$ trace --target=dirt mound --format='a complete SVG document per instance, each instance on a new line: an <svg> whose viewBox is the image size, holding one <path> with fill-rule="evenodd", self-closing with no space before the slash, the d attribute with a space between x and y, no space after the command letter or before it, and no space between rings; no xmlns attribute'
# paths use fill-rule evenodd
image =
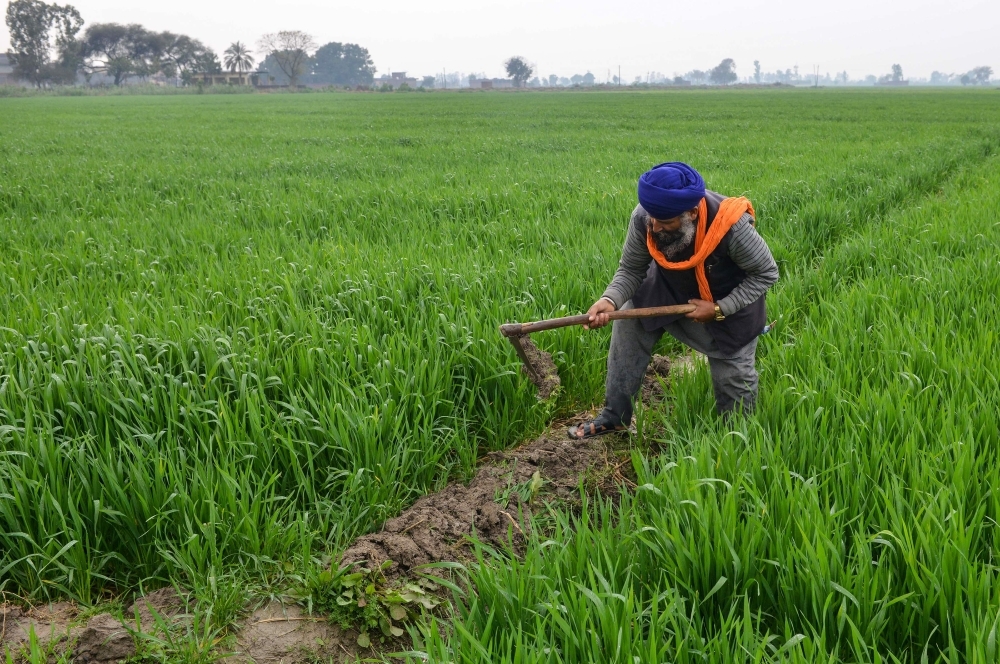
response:
<svg viewBox="0 0 1000 664"><path fill-rule="evenodd" d="M27 611L9 604L0 607L0 657L7 650L18 660L29 646L29 635L33 631L41 647L62 654L71 649L73 661L85 664L117 662L133 656L137 653L133 632L136 628L135 615L139 616L139 631L151 635L158 630L153 611L167 622L178 620L184 612L185 599L172 588L165 588L142 597L124 612L125 624L108 612L91 617L85 625L81 624L79 608L68 602L35 607Z"/></svg>
<svg viewBox="0 0 1000 664"><path fill-rule="evenodd" d="M525 526L517 508L530 509L517 489L521 486L523 494L528 492L532 478L537 470L544 490L563 498L572 497L582 474L605 458L605 446L600 440L576 441L558 437L558 430L514 451L489 454L489 463L481 468L469 485L451 484L440 492L422 497L399 516L386 522L382 531L359 538L343 555L342 563L363 563L377 566L390 559L394 563L385 574L390 578L405 574L414 567L434 562L466 560L469 556L467 536L474 533L481 540L498 546L506 541L510 532L516 541L523 536Z"/></svg>
<svg viewBox="0 0 1000 664"><path fill-rule="evenodd" d="M574 500L581 480L589 471L595 478L603 478L604 489L613 491L622 479L607 446L614 441L613 436L580 441L569 440L565 434L566 426L589 419L586 413L571 420L558 423L536 440L512 451L491 453L469 485L451 484L439 492L421 498L399 516L386 522L382 531L361 537L343 554L341 562L378 566L390 559L393 563L386 573L389 579L405 575L415 567L434 562L467 560L470 556L467 536L472 535L489 544L502 546L511 536L515 542L522 541L527 525L518 513L530 512L532 495L539 491L546 496L562 500ZM662 381L669 377L670 359L655 355L644 382L643 399L648 402L663 399Z"/></svg>
<svg viewBox="0 0 1000 664"><path fill-rule="evenodd" d="M79 630L73 624L79 613L75 605L68 602L60 602L35 607L25 610L10 604L4 604L0 609L0 657L6 650L12 653L20 652L28 647L30 636L32 631L43 649L75 637Z"/></svg>
<svg viewBox="0 0 1000 664"><path fill-rule="evenodd" d="M150 633L154 630L156 623L156 615L168 623L178 619L186 612L186 598L180 594L172 587L166 587L139 598L125 611L126 620L134 621L134 616L138 615L140 621L141 629L144 633Z"/></svg>
<svg viewBox="0 0 1000 664"><path fill-rule="evenodd" d="M356 644L358 633L351 631L344 631L324 618L306 615L300 607L272 601L254 612L243 627L237 638L237 649L230 661L264 664L290 664L294 662L306 662L327 661L342 662L366 651L360 650Z"/></svg>
<svg viewBox="0 0 1000 664"><path fill-rule="evenodd" d="M80 634L74 649L74 661L86 664L93 663L116 662L129 658L136 654L136 648L133 636L117 618L110 614L106 613L95 616L89 620L86 626Z"/></svg>

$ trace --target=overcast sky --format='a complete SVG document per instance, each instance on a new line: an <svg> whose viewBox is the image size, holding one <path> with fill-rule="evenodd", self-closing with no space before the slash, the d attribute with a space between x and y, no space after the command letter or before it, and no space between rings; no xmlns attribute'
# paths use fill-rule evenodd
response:
<svg viewBox="0 0 1000 664"><path fill-rule="evenodd" d="M735 60L740 77L752 74L753 60L760 60L764 72L799 66L801 73L847 71L852 78L887 73L894 62L902 65L906 77L928 77L933 70L961 73L984 63L1000 72L1000 0L843 0L836 2L777 0L711 0L680 2L673 0L361 0L324 2L300 0L68 0L78 8L86 22L136 22L154 30L168 30L192 35L220 52L235 39L255 45L261 33L287 29L308 31L321 44L329 41L354 42L368 48L380 73L400 69L417 76L455 70L501 76L504 59L517 53L536 65L536 74L568 76L590 70L601 80L620 66L625 81L652 70L670 74L709 68L728 56ZM9 40L5 25L0 27L0 50L7 50Z"/></svg>

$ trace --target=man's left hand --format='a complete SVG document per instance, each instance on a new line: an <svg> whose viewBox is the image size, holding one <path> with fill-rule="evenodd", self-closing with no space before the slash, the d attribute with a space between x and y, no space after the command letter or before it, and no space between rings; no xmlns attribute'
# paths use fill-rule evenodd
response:
<svg viewBox="0 0 1000 664"><path fill-rule="evenodd" d="M715 320L715 303L699 299L691 299L688 303L696 306L695 310L687 314L686 317L701 323L704 323Z"/></svg>

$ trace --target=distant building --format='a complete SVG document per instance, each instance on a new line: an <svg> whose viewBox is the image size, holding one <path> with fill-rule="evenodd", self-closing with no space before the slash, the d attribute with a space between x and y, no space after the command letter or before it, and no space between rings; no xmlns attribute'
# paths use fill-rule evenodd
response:
<svg viewBox="0 0 1000 664"><path fill-rule="evenodd" d="M405 84L410 88L416 89L421 83L415 78L407 77L405 72L391 72L391 75L384 75L379 78L375 79L373 83L374 87L379 88L383 86L387 86L394 91Z"/></svg>
<svg viewBox="0 0 1000 664"><path fill-rule="evenodd" d="M10 61L9 56L5 53L0 53L0 85L12 85L16 84L13 72L13 66Z"/></svg>
<svg viewBox="0 0 1000 664"><path fill-rule="evenodd" d="M261 84L265 84L268 79L266 70L251 72L195 73L191 75L191 83L196 84L200 83L204 85L250 85L257 86Z"/></svg>
<svg viewBox="0 0 1000 664"><path fill-rule="evenodd" d="M510 79L504 79L496 78L490 79L470 77L469 82L470 87L474 89L497 89L514 88L514 81Z"/></svg>

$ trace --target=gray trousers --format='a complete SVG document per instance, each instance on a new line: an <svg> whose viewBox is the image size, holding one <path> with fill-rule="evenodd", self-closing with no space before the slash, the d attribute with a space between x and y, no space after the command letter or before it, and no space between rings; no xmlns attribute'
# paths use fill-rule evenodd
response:
<svg viewBox="0 0 1000 664"><path fill-rule="evenodd" d="M703 324L685 317L658 330L646 332L641 320L614 320L608 363L606 390L606 406L600 418L627 425L631 422L633 411L633 400L640 388L655 345L665 331L685 345L707 356L710 368L717 410L721 414L737 411L751 413L755 405L758 388L758 376L755 365L756 338L733 355L721 352ZM634 306L630 300L622 309L630 309Z"/></svg>

